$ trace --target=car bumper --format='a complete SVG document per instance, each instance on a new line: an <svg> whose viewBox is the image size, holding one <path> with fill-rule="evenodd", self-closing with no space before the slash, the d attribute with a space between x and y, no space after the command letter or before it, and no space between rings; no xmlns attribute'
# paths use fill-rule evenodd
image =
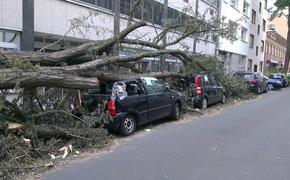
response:
<svg viewBox="0 0 290 180"><path fill-rule="evenodd" d="M257 86L252 86L248 85L247 87L248 91L255 92L257 92Z"/></svg>
<svg viewBox="0 0 290 180"><path fill-rule="evenodd" d="M118 113L113 119L110 123L109 123L104 126L110 130L114 131L118 130L121 124L122 120L126 117L127 113Z"/></svg>
<svg viewBox="0 0 290 180"><path fill-rule="evenodd" d="M284 86L281 84L274 84L274 88L276 89L280 89Z"/></svg>
<svg viewBox="0 0 290 180"><path fill-rule="evenodd" d="M202 103L202 101L204 97L202 96L196 96L192 98L194 99L193 100L194 106L200 106Z"/></svg>

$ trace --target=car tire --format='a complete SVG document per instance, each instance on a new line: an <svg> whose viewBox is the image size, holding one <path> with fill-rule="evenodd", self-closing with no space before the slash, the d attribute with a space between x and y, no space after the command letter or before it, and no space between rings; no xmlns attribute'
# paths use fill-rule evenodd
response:
<svg viewBox="0 0 290 180"><path fill-rule="evenodd" d="M221 102L223 105L226 101L226 96L223 92L222 100L221 98Z"/></svg>
<svg viewBox="0 0 290 180"><path fill-rule="evenodd" d="M264 93L268 93L268 87L266 85L264 92Z"/></svg>
<svg viewBox="0 0 290 180"><path fill-rule="evenodd" d="M173 108L171 117L172 117L173 120L178 120L180 118L181 112L181 107L179 103L177 102L176 102Z"/></svg>
<svg viewBox="0 0 290 180"><path fill-rule="evenodd" d="M121 122L119 129L119 133L122 135L127 136L131 135L135 132L136 128L136 117L132 115L128 114L130 115L126 115L125 117Z"/></svg>
<svg viewBox="0 0 290 180"><path fill-rule="evenodd" d="M200 109L207 109L208 103L207 99L208 98L204 97L201 102L200 107L199 105Z"/></svg>
<svg viewBox="0 0 290 180"><path fill-rule="evenodd" d="M259 86L258 85L256 93L259 95L261 94L261 87Z"/></svg>

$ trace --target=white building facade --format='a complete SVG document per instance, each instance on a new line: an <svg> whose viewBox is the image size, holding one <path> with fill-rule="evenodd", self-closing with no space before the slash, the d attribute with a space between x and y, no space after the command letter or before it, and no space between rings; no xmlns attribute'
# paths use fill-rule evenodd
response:
<svg viewBox="0 0 290 180"><path fill-rule="evenodd" d="M128 19L133 0L120 0L120 20L117 26L115 20L116 9L114 7L116 0L0 0L0 48L5 49L17 49L25 51L35 51L47 46L63 36L67 36L62 41L49 47L45 51L47 52L60 50L75 46L88 40L101 40L113 37L116 31L120 31L127 27ZM148 22L149 26L143 27L131 33L129 37L133 39L136 38L144 40L151 40L156 36L156 32L161 32L163 29L163 18L176 20L177 21L182 21L183 13L184 8L190 7L193 11L186 14L190 16L194 14L197 9L201 15L206 9L210 9L207 18L218 15L217 8L218 3L212 3L216 0L167 0L142 0L137 11L134 15L133 21L143 20ZM179 43L167 48L174 49L186 50L190 52L196 52L208 55L215 55L216 51L216 42L214 38L205 40L192 37L187 37ZM145 71L160 71L160 57L143 59L140 68ZM164 71L177 71L181 61L171 57L165 57L166 66ZM80 26L92 26L95 28L77 28L71 29L75 18L85 18L91 16L88 20L91 24L83 24ZM135 47L128 46L120 50L119 54L124 56L137 51L142 51L148 49L139 49ZM168 32L166 42L172 41L172 38L179 35L177 32ZM166 17L163 13L166 6L167 12Z"/></svg>
<svg viewBox="0 0 290 180"><path fill-rule="evenodd" d="M238 71L242 71L263 72L263 64L265 44L266 32L266 20L268 15L266 10L267 6L267 0L221 0L219 9L220 15L219 13L220 18L225 17L227 22L231 22L237 25L238 29L236 35L237 40L233 42L222 38L219 39L218 52L220 60L224 63L225 72L230 73Z"/></svg>

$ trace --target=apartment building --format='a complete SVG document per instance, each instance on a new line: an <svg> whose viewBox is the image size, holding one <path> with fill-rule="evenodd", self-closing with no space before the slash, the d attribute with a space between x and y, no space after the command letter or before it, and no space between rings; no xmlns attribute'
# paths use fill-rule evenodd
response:
<svg viewBox="0 0 290 180"><path fill-rule="evenodd" d="M16 49L26 51L34 51L39 50L53 43L58 39L65 35L63 40L45 49L46 52L61 50L78 45L88 40L100 40L112 37L120 31L126 28L133 3L133 0L0 0L0 48L6 50ZM216 0L142 0L134 14L133 21L143 20L148 22L149 26L141 28L130 34L130 38L140 38L143 40L148 40L154 38L155 32L159 32L164 29L163 20L168 19L182 23L183 17L188 16L194 16L197 10L201 14L207 10L210 10L206 18L210 19L213 16L217 16L218 4ZM174 49L187 50L192 53L196 52L208 55L214 55L216 52L216 42L214 37L205 40L201 37L197 38L192 36L185 39L178 44L168 47L170 49ZM145 58L138 66L145 71L160 71L160 61L161 57ZM163 67L165 71L178 71L181 64L179 60L172 57L163 57L165 62ZM93 24L81 24L84 26L90 26L94 28L84 27L76 29L71 29L75 18L84 18L90 16L88 15L93 14L88 20ZM130 46L125 46L118 52L120 56L125 56L129 54L133 54L138 51L144 51L149 50ZM171 32L167 34L167 41L179 34L175 32ZM184 13L182 9L190 7L192 11ZM120 19L115 17L120 13Z"/></svg>
<svg viewBox="0 0 290 180"><path fill-rule="evenodd" d="M272 20L267 22L268 26L268 30L273 30L277 32L279 34L284 38L287 39L287 34L288 30L287 19L286 15L282 14L280 17L276 17Z"/></svg>
<svg viewBox="0 0 290 180"><path fill-rule="evenodd" d="M277 32L275 31L268 31L267 34L265 52L265 61L264 59L265 67L265 72L269 72L273 68L279 71L281 69L284 67L284 64L287 46L287 42L285 38Z"/></svg>
<svg viewBox="0 0 290 180"><path fill-rule="evenodd" d="M219 39L218 52L220 60L224 63L225 72L230 73L238 71L244 71L263 72L264 53L266 32L267 4L267 0L221 0L219 10L219 17L221 18L225 17L226 21L232 23L237 26L237 31L235 35L237 39L236 41L230 41L226 39L221 38Z"/></svg>

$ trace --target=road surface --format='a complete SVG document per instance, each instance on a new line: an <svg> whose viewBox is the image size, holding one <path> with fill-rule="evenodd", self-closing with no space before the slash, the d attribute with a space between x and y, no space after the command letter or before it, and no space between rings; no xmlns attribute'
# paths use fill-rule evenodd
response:
<svg viewBox="0 0 290 180"><path fill-rule="evenodd" d="M281 91L270 92L260 96L257 100L228 108L223 112L214 116L204 117L191 121L183 123L170 123L160 127L155 128L149 133L143 132L133 136L129 141L120 145L117 149L112 152L90 160L66 166L57 171L48 174L42 179L49 180L54 180L58 179L65 180L290 180L290 87Z"/></svg>

